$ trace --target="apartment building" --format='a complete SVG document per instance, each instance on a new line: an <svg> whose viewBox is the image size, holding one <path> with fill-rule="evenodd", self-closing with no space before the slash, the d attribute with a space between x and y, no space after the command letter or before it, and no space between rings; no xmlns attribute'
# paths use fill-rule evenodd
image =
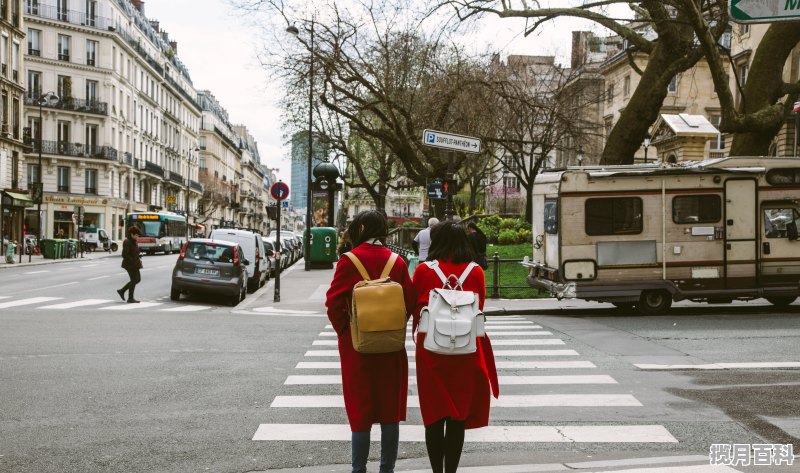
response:
<svg viewBox="0 0 800 473"><path fill-rule="evenodd" d="M0 214L0 235L10 240L20 240L25 227L25 208L32 205L29 197L21 194L25 191L25 175L23 171L24 156L23 127L24 73L24 59L21 49L24 44L24 31L22 27L22 0L0 1L0 190L2 190L2 214Z"/></svg>
<svg viewBox="0 0 800 473"><path fill-rule="evenodd" d="M260 163L260 159L257 144L254 138L249 132L245 125L235 125L234 129L240 138L241 159L240 164L242 176L239 185L239 199L240 205L237 210L238 226L250 229L266 235L269 229L269 220L265 214L266 197L269 193L269 187L265 188L265 175Z"/></svg>
<svg viewBox="0 0 800 473"><path fill-rule="evenodd" d="M26 87L24 111L29 150L23 157L22 175L29 188L41 175L44 186L44 234L49 237L60 229L75 236L76 225L72 218L74 207L84 207L84 224L104 228L118 239L122 237L122 220L126 212L163 209L191 213L203 191L192 165L197 159L201 110L197 94L187 70L177 57L177 44L153 21L146 19L143 2L136 0L24 0L24 19L27 47L24 51ZM29 211L25 220L35 228L36 216Z"/></svg>

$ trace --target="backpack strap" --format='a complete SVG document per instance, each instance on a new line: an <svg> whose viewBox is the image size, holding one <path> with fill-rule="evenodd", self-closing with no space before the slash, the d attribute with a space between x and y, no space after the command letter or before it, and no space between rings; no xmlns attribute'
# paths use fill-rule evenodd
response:
<svg viewBox="0 0 800 473"><path fill-rule="evenodd" d="M475 266L479 266L476 263L472 262L468 264L468 265L458 279L458 283L463 286L463 284L471 271Z"/></svg>
<svg viewBox="0 0 800 473"><path fill-rule="evenodd" d="M358 257L351 252L347 252L343 254L348 257L353 263L356 267L360 274L364 280L372 280L369 274ZM385 266L383 270L379 279L387 278L398 256L396 253L392 253Z"/></svg>
<svg viewBox="0 0 800 473"><path fill-rule="evenodd" d="M355 266L361 275L364 280L369 280L371 279L368 273L363 265L357 256L350 252L347 252L343 254L348 257L352 262Z"/></svg>
<svg viewBox="0 0 800 473"><path fill-rule="evenodd" d="M390 257L387 262L381 274L379 279L384 279L388 277L398 257L397 253L392 252Z"/></svg>
<svg viewBox="0 0 800 473"><path fill-rule="evenodd" d="M440 268L437 260L432 261L427 261L423 264L425 264L437 274L444 286L448 284L448 279Z"/></svg>

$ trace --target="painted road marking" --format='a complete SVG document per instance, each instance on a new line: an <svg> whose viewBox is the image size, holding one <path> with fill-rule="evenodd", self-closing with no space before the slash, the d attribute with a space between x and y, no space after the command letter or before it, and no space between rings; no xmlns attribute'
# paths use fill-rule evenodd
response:
<svg viewBox="0 0 800 473"><path fill-rule="evenodd" d="M277 308L272 306L264 306L266 307L251 308L250 311L261 313L279 315L309 316L319 316L324 314L318 311L313 311L293 310Z"/></svg>
<svg viewBox="0 0 800 473"><path fill-rule="evenodd" d="M174 307L172 308L160 309L160 311L189 312L193 312L200 311L212 308L211 306L189 305L184 306Z"/></svg>
<svg viewBox="0 0 800 473"><path fill-rule="evenodd" d="M97 305L114 302L113 300L103 299L86 299L82 300L65 303L40 307L38 309L68 309L78 307Z"/></svg>
<svg viewBox="0 0 800 473"><path fill-rule="evenodd" d="M597 368L594 364L588 361L546 361L522 362L498 361L495 366L499 369L566 369ZM294 369L340 369L340 362L299 362ZM411 364L408 369L415 369L415 365Z"/></svg>
<svg viewBox="0 0 800 473"><path fill-rule="evenodd" d="M690 365L692 364L678 365L648 364L633 364L638 368L645 370L714 370L737 369L768 368L800 368L800 362L741 362L737 363L717 363Z"/></svg>
<svg viewBox="0 0 800 473"><path fill-rule="evenodd" d="M619 425L603 426L559 425L555 426L489 426L478 429L466 430L465 442L542 443L675 443L679 442L662 425ZM350 441L352 436L349 424L261 424L254 435L252 440L271 441ZM401 424L400 429L400 442L425 442L425 426ZM380 439L380 425L374 425L370 437L376 440Z"/></svg>
<svg viewBox="0 0 800 473"><path fill-rule="evenodd" d="M515 357L549 356L578 356L579 354L574 350L565 349L563 350L496 350L493 352L495 356ZM340 357L338 350L310 350L305 353L305 357ZM415 351L410 351L406 353L410 357L415 357Z"/></svg>
<svg viewBox="0 0 800 473"><path fill-rule="evenodd" d="M149 302L141 302L136 304L120 303L117 305L105 307L98 308L98 310L116 310L121 311L153 307L160 305L163 303Z"/></svg>
<svg viewBox="0 0 800 473"><path fill-rule="evenodd" d="M499 337L506 336L552 336L553 334L548 331L516 331L510 332L496 331L490 328L486 328L486 332L491 336L495 336ZM327 332L321 332L317 335L320 337L335 337L337 336L336 332L332 331ZM406 335L411 335L410 330Z"/></svg>
<svg viewBox="0 0 800 473"><path fill-rule="evenodd" d="M105 276L101 276L92 278L89 278L88 281L92 281L107 278L111 276L106 275Z"/></svg>
<svg viewBox="0 0 800 473"><path fill-rule="evenodd" d="M498 408L558 407L641 407L642 405L634 396L626 394L567 394L545 395L510 395L506 394L496 398L491 398L491 406ZM302 395L300 396L276 396L269 407L275 408L345 408L344 397L340 395ZM408 408L419 408L419 396L408 396L407 404Z"/></svg>
<svg viewBox="0 0 800 473"><path fill-rule="evenodd" d="M33 271L22 273L26 275L45 273L50 272L47 270L41 270L39 271Z"/></svg>
<svg viewBox="0 0 800 473"><path fill-rule="evenodd" d="M610 376L606 375L573 375L551 376L515 376L498 376L500 385L555 385L598 384L618 384L616 380ZM342 379L340 375L289 375L284 383L286 385L342 385ZM416 376L409 376L409 384L416 384Z"/></svg>
<svg viewBox="0 0 800 473"><path fill-rule="evenodd" d="M56 300L63 299L60 297L37 297L31 298L23 299L0 303L0 309L7 308L15 307L34 304Z"/></svg>

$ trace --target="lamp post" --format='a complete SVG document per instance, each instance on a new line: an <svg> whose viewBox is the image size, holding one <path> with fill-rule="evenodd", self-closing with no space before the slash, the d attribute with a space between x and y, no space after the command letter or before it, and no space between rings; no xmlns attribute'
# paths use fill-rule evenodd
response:
<svg viewBox="0 0 800 473"><path fill-rule="evenodd" d="M579 145L576 155L576 158L580 167L582 167L585 156L584 151L582 145Z"/></svg>
<svg viewBox="0 0 800 473"><path fill-rule="evenodd" d="M504 166L502 178L503 182L503 192L504 200L503 213L506 214L507 212L507 178L506 180L507 174L507 170Z"/></svg>
<svg viewBox="0 0 800 473"><path fill-rule="evenodd" d="M37 209L39 241L43 238L44 234L42 227L42 221L41 206L43 198L42 161L42 149L43 121L42 108L45 103L49 103L51 99L57 102L60 98L53 92L49 92L40 95L36 102L39 106L38 141L38 160L37 181L34 190L34 194L37 205Z"/></svg>
<svg viewBox="0 0 800 473"><path fill-rule="evenodd" d="M191 238L192 234L191 228L189 224L190 204L190 196L191 174L191 168L198 160L197 156L189 155L187 159L187 168L186 189L185 206L185 210L187 233L187 241ZM197 147L192 150L195 154L201 150Z"/></svg>
<svg viewBox="0 0 800 473"><path fill-rule="evenodd" d="M651 136L649 132L647 132L644 138L643 144L644 152L644 163L647 164L648 160L648 149L651 143Z"/></svg>
<svg viewBox="0 0 800 473"><path fill-rule="evenodd" d="M311 195L312 189L312 169L313 147L313 107L314 63L314 21L312 17L310 24L310 45L309 84L309 94L308 149L307 176L306 215L306 226L304 234L304 267L305 271L310 271L311 267L310 256L310 244L312 220L312 199ZM292 35L299 36L299 30L293 24L285 30Z"/></svg>

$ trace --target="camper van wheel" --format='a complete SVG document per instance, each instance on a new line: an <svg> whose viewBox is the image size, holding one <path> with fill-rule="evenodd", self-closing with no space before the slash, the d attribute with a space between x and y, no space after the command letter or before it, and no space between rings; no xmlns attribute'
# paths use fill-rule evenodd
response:
<svg viewBox="0 0 800 473"><path fill-rule="evenodd" d="M782 297L770 297L766 298L772 305L780 307L784 307L789 305L793 303L796 299L796 297L790 296L784 296Z"/></svg>
<svg viewBox="0 0 800 473"><path fill-rule="evenodd" d="M672 299L670 293L664 290L650 290L642 292L637 308L640 314L645 315L659 315L664 313L671 307Z"/></svg>

